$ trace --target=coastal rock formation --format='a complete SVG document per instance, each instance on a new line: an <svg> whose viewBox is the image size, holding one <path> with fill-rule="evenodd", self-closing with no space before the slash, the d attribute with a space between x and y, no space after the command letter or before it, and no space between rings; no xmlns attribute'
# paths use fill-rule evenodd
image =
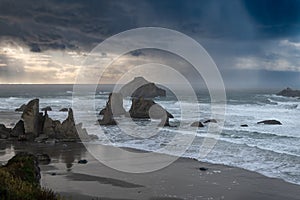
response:
<svg viewBox="0 0 300 200"><path fill-rule="evenodd" d="M166 91L158 87L153 83L148 83L138 88L133 92L131 96L134 97L138 98L141 97L148 98L161 97L165 97L166 95Z"/></svg>
<svg viewBox="0 0 300 200"><path fill-rule="evenodd" d="M25 135L25 131L24 124L23 120L19 120L12 130L10 136L13 137L17 137L17 138L21 136L19 135Z"/></svg>
<svg viewBox="0 0 300 200"><path fill-rule="evenodd" d="M43 133L48 138L56 138L56 133L59 133L60 131L61 122L58 120L53 120L47 115L49 114L45 114L44 118Z"/></svg>
<svg viewBox="0 0 300 200"><path fill-rule="evenodd" d="M10 136L11 130L11 128L7 128L4 124L0 124L0 139L6 139Z"/></svg>
<svg viewBox="0 0 300 200"><path fill-rule="evenodd" d="M42 108L41 111L52 111L52 108L49 106Z"/></svg>
<svg viewBox="0 0 300 200"><path fill-rule="evenodd" d="M282 123L280 121L276 120L262 120L264 121L257 122L257 124L261 124L274 125L282 125Z"/></svg>
<svg viewBox="0 0 300 200"><path fill-rule="evenodd" d="M58 111L60 112L68 112L68 108L63 108Z"/></svg>
<svg viewBox="0 0 300 200"><path fill-rule="evenodd" d="M153 83L151 83L142 77L135 77L134 80L133 80L126 84L121 88L120 93L125 97L129 96L139 98L139 97L150 98L158 97L162 96L166 96L166 91L158 87Z"/></svg>
<svg viewBox="0 0 300 200"><path fill-rule="evenodd" d="M110 93L109 95L109 99L107 103L110 106L113 116L118 116L123 115L127 112L126 111L123 106L123 97L121 93ZM104 115L105 111L107 108L106 106L105 108L101 110L99 114L102 115Z"/></svg>
<svg viewBox="0 0 300 200"><path fill-rule="evenodd" d="M205 121L203 122L205 123L217 123L217 120L215 119L209 119Z"/></svg>
<svg viewBox="0 0 300 200"><path fill-rule="evenodd" d="M67 138L79 138L77 131L73 114L73 110L70 108L68 112L68 116L67 119L62 122L60 129L60 134L56 137Z"/></svg>
<svg viewBox="0 0 300 200"><path fill-rule="evenodd" d="M20 107L14 110L17 112L23 112L25 110L26 106L26 104L24 104L20 106Z"/></svg>
<svg viewBox="0 0 300 200"><path fill-rule="evenodd" d="M98 120L99 124L102 125L117 125L117 122L114 120L112 110L109 102L107 102L106 105L106 107L103 113L103 118L100 120Z"/></svg>
<svg viewBox="0 0 300 200"><path fill-rule="evenodd" d="M151 119L149 118L157 119L161 119L165 117L163 116L167 116L167 118L174 118L172 114L171 114L162 107L154 102L154 101L149 99L139 98L138 99L134 98L133 100L132 98L132 103L131 107L129 111L130 117L134 118L145 119Z"/></svg>
<svg viewBox="0 0 300 200"><path fill-rule="evenodd" d="M53 120L46 114L44 117L43 133L42 135L47 137L48 138L52 139L65 140L74 140L85 139L83 140L95 139L95 136L91 136L87 134L86 130L82 128L82 124L81 123L76 125L75 122L73 114L73 110L70 108L68 112L68 117L62 123L58 120Z"/></svg>
<svg viewBox="0 0 300 200"><path fill-rule="evenodd" d="M38 137L41 127L40 118L41 116L39 112L39 99L34 99L30 101L26 106L21 117L22 118L24 122L25 134L28 138L33 138Z"/></svg>
<svg viewBox="0 0 300 200"><path fill-rule="evenodd" d="M205 126L201 123L203 122L198 121L200 122L194 122L190 125L193 127L203 127Z"/></svg>
<svg viewBox="0 0 300 200"><path fill-rule="evenodd" d="M87 131L83 128L81 123L75 124L72 108L68 110L68 117L62 123L58 120L52 120L48 115L46 111L50 109L46 107L45 111L45 115L39 112L39 99L34 99L27 104L25 109L22 115L22 120L19 120L18 122L12 130L0 126L0 137L6 138L7 132L9 130L9 137L16 138L20 141L32 140L40 142L45 142L53 140L68 141L76 141L80 139L86 140L97 139L97 136L93 135L88 135ZM4 131L6 131L4 136Z"/></svg>
<svg viewBox="0 0 300 200"><path fill-rule="evenodd" d="M287 88L283 90L276 94L277 95L289 97L300 97L300 90L294 90L290 88Z"/></svg>

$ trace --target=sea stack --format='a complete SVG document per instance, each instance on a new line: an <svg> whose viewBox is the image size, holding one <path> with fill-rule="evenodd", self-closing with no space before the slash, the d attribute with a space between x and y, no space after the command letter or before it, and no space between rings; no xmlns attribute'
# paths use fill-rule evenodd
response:
<svg viewBox="0 0 300 200"><path fill-rule="evenodd" d="M155 84L148 81L142 77L135 77L133 80L126 84L121 88L120 93L122 93L123 97L127 97L129 96L135 98L139 98L141 97L146 98L165 97L166 95L166 91L163 89L156 86Z"/></svg>
<svg viewBox="0 0 300 200"><path fill-rule="evenodd" d="M34 138L39 136L39 134L41 127L40 119L39 106L39 99L34 99L30 101L26 106L21 117L22 118L24 122L24 126L25 134L27 137L31 137Z"/></svg>

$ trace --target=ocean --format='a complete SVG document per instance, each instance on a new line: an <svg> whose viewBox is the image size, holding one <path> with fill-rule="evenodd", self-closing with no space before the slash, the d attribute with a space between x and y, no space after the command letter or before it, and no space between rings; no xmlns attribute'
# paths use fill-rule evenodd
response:
<svg viewBox="0 0 300 200"><path fill-rule="evenodd" d="M227 95L227 99L225 125L224 126L221 135L207 134L207 127L199 128L196 133L196 137L183 156L184 157L199 159L199 148L205 138L214 138L218 141L211 152L205 157L199 160L211 163L228 165L241 168L260 173L269 177L279 178L291 183L300 184L300 122L299 118L300 114L300 99L277 96L274 94L280 90L265 90L232 90L226 91ZM188 117L181 119L181 114L180 105L184 104L187 109L195 102L190 102L188 96L180 102L171 94L163 98L156 98L155 101L175 116L175 118L171 120L171 124L177 124L181 122L185 124L183 129L179 129L175 127L168 127L160 128L156 135L151 135L151 137L138 137L139 133L143 134L147 133L147 121L137 121L134 129L130 129L120 133L119 127L105 127L105 133L107 138L116 146L129 147L150 151L154 151L163 146L168 145L169 140L176 134L191 134L190 124L200 119L204 120L210 118L210 98L207 91L197 91L199 109L199 113L193 110L188 111ZM58 111L62 108L72 106L72 85L0 85L0 123L3 123L11 127L16 123L21 114L13 112L16 108L34 98L40 98L40 108L50 106L54 109L48 113L54 119L65 120L67 113ZM95 103L95 109L94 113L96 114L105 106L109 93L112 88L112 85L104 85L95 92L95 102L91 102L87 99L87 103ZM275 119L280 121L283 125L258 125L256 122L267 119ZM128 111L131 102L129 98L124 99L124 106ZM84 111L81 113L75 113L75 115L83 115L83 126L88 123L89 118L84 118ZM107 141L100 137L96 143L107 143ZM94 123L96 135L98 126ZM241 127L242 124L247 124L249 127ZM12 113L10 116L6 113Z"/></svg>

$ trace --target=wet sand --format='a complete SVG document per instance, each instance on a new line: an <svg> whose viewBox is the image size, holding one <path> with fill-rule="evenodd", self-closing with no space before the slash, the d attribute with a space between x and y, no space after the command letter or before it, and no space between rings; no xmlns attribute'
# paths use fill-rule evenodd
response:
<svg viewBox="0 0 300 200"><path fill-rule="evenodd" d="M220 165L208 164L185 158L180 158L167 167L157 171L148 173L136 174L126 173L114 170L100 163L90 155L82 144L74 143L57 144L53 145L22 143L12 143L0 141L0 163L4 163L17 152L25 150L34 153L48 153L52 159L50 164L46 165L40 165L42 177L41 182L42 186L50 188L64 196L73 199L145 199L154 200L167 199L189 199L210 200L214 199L241 200L300 200L300 186L285 182L281 180L266 177L257 173L237 168ZM76 163L81 159L89 160L87 164L80 164ZM198 170L201 166L209 169L206 171Z"/></svg>

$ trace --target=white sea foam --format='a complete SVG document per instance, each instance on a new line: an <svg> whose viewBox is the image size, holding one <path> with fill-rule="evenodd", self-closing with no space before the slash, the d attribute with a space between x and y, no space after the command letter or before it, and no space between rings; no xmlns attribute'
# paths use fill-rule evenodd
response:
<svg viewBox="0 0 300 200"><path fill-rule="evenodd" d="M196 138L191 146L184 156L188 157L199 158L199 147L202 143L204 138L208 137L217 139L218 143L213 150L203 161L229 165L256 171L265 175L283 179L290 182L300 184L300 133L299 129L300 125L300 100L296 98L289 98L266 94L233 94L228 100L225 125L221 135L207 134L207 127L199 128L196 133ZM130 136L142 132L147 133L147 126L146 122L136 123L141 126L131 129L132 133L120 133L120 130L116 127L105 128L106 132L106 136L114 145L118 146L131 147L146 150L155 151L168 144L175 134L195 134L190 126L192 122L211 118L209 99L206 95L200 98L199 113L193 110L193 102L189 102L188 96L184 101L179 102L171 98L162 98L154 100L161 105L174 115L175 119L170 122L183 123L183 130L179 130L175 128L160 128L157 134L154 137L143 139ZM59 112L60 108L72 107L72 95L64 95L70 90L67 90L59 95L49 94L41 96L34 95L22 96L0 97L0 112L12 112L21 105L28 102L33 96L40 98L40 107L51 106L53 111L47 113L54 119L64 120L68 114L64 112ZM100 110L105 106L109 92L98 92L94 101L87 98L85 103L91 103L95 104L95 111L90 111L96 116ZM83 127L87 124L93 124L92 130L97 134L99 128L95 121L91 123L85 110L76 114L82 116ZM275 119L281 121L283 125L279 126L265 125L258 125L256 122L267 119ZM181 110L183 106L190 115L182 119ZM124 102L124 106L128 111L132 102L128 98ZM0 122L10 123L3 114L0 114ZM247 124L249 127L241 127L240 124ZM99 144L103 141L100 137ZM174 152L165 152L171 154Z"/></svg>

